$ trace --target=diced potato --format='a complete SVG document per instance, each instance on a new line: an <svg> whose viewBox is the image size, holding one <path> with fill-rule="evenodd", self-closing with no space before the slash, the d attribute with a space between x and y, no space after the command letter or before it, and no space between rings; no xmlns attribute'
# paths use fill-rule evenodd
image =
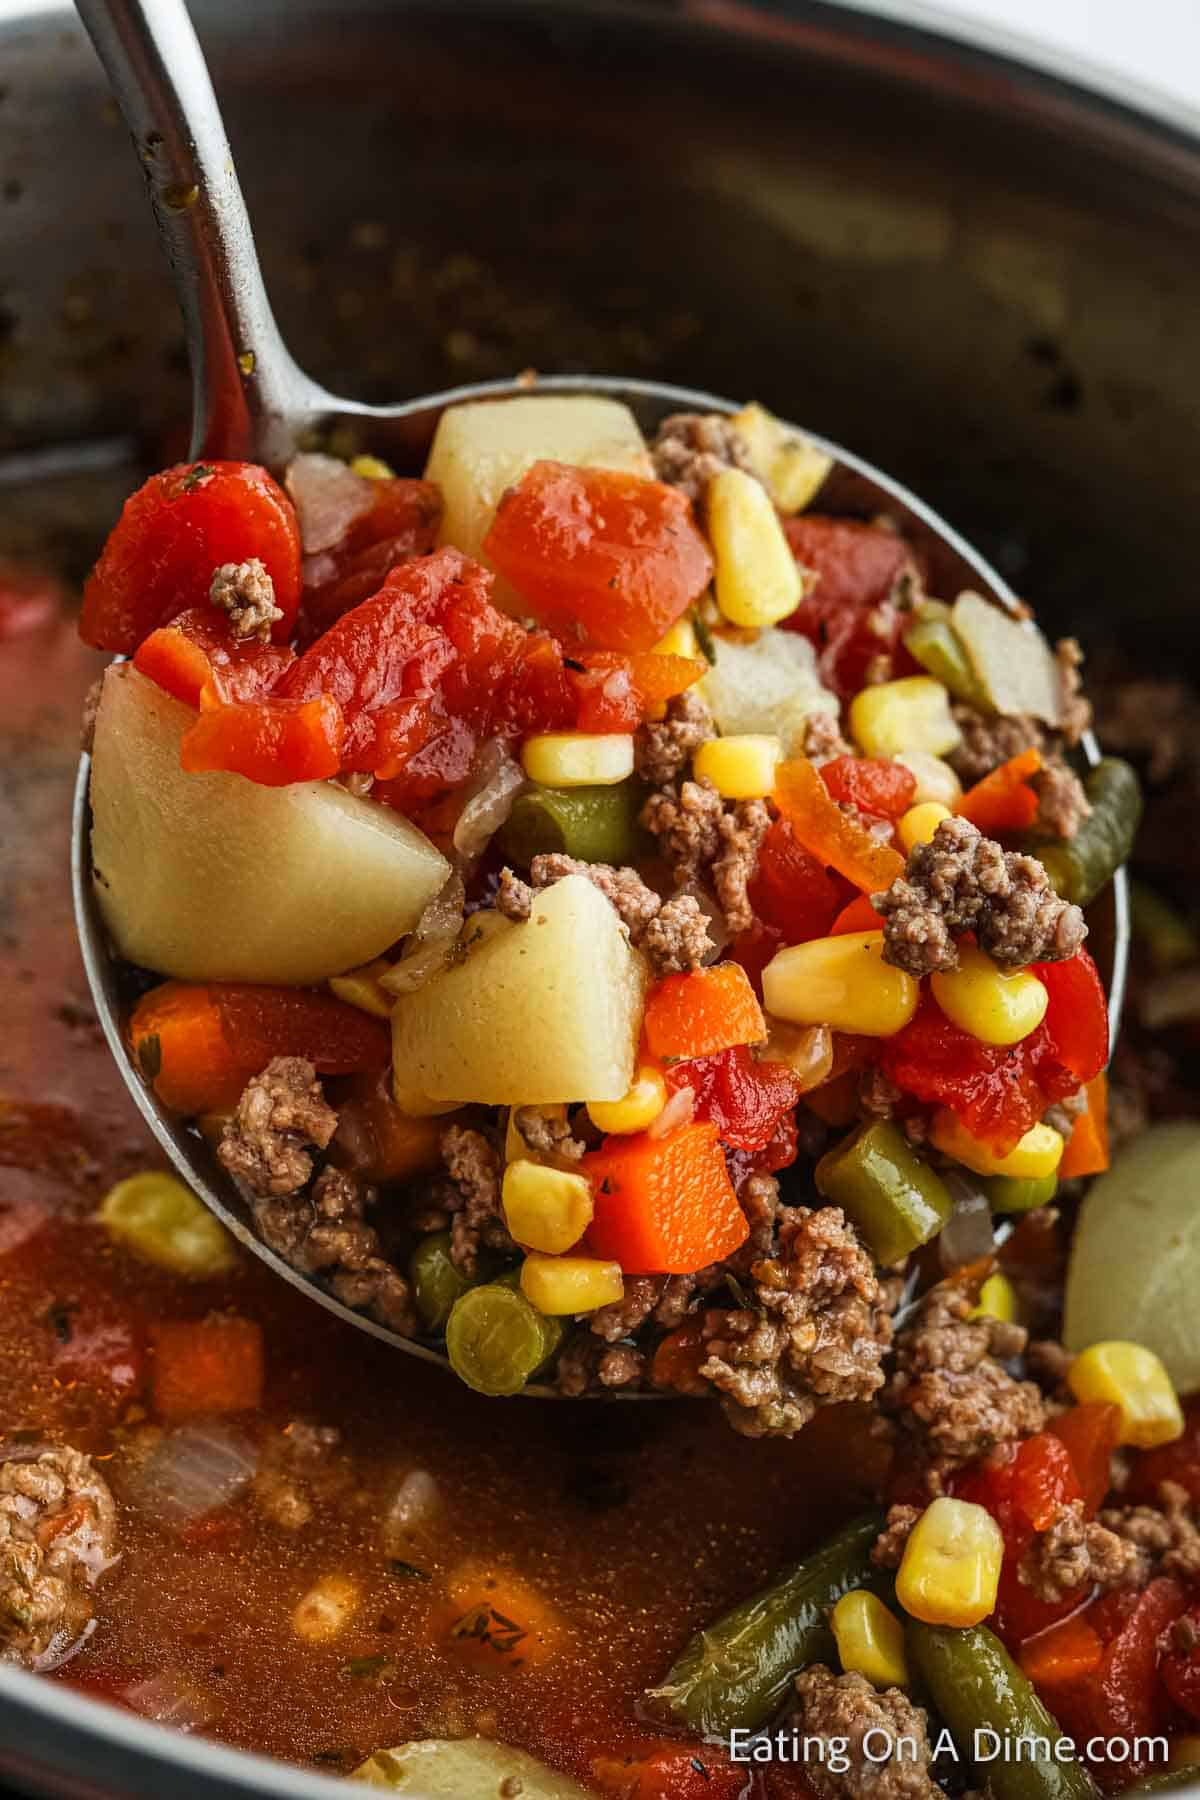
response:
<svg viewBox="0 0 1200 1800"><path fill-rule="evenodd" d="M471 402L447 408L439 421L424 476L441 488L444 506L441 540L486 563L481 550L501 495L538 460L554 460L577 466L616 469L651 478L654 471L640 429L631 411L624 404L600 396L533 394L503 400ZM494 594L497 604L520 610L518 599L506 582L498 578Z"/></svg>
<svg viewBox="0 0 1200 1800"><path fill-rule="evenodd" d="M1066 1286L1063 1340L1069 1350L1079 1352L1097 1342L1112 1339L1131 1340L1157 1353L1180 1394L1200 1389L1200 1337L1195 1328L1196 1293L1200 1287L1200 1123L1179 1121L1153 1125L1121 1153L1111 1169L1094 1181L1084 1199L1072 1241Z"/></svg>
<svg viewBox="0 0 1200 1800"><path fill-rule="evenodd" d="M448 875L448 863L422 833L382 805L353 797L337 784L316 782L271 789L229 773L184 774L179 761L180 738L194 714L126 663L108 668L96 721L91 785L93 870L98 903L114 944L128 960L181 980L311 984L373 960L411 928Z"/></svg>
<svg viewBox="0 0 1200 1800"><path fill-rule="evenodd" d="M992 707L1001 714L1027 713L1056 727L1062 721L1062 692L1057 663L1042 633L1031 620L1021 620L974 592L961 593L952 608L951 623L966 649L975 672Z"/></svg>
<svg viewBox="0 0 1200 1800"><path fill-rule="evenodd" d="M495 1800L504 1792L519 1793L522 1800L588 1800L583 1789L568 1777L555 1772L526 1753L484 1738L442 1739L433 1738L407 1743L377 1752L355 1770L350 1779L427 1800Z"/></svg>
<svg viewBox="0 0 1200 1800"><path fill-rule="evenodd" d="M733 416L731 423L739 432L748 450L755 473L765 482L775 503L783 514L790 514L802 510L813 500L833 466L833 459L805 436L794 431L758 403L750 403Z"/></svg>
<svg viewBox="0 0 1200 1800"><path fill-rule="evenodd" d="M781 740L785 756L802 751L806 722L814 712L825 711L837 718L838 700L820 683L813 646L800 634L769 628L749 642L718 636L713 639L715 662L695 688L706 700L723 735L774 735Z"/></svg>
<svg viewBox="0 0 1200 1800"><path fill-rule="evenodd" d="M461 956L416 992L399 998L393 1013L393 1042L397 1092L415 1090L433 1100L509 1105L620 1099L633 1082L647 977L645 961L631 946L613 907L585 877L574 875L554 884L535 898L531 920L517 925L489 913L474 914L464 925Z"/></svg>

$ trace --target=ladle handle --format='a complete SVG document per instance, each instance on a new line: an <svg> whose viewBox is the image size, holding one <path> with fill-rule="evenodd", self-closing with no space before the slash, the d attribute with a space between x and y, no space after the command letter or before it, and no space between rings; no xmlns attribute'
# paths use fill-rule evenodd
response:
<svg viewBox="0 0 1200 1800"><path fill-rule="evenodd" d="M252 231L208 69L183 0L76 0L77 10L99 54L143 168L185 324L193 381L193 455L278 461L288 456L305 421L322 409L323 394L295 364L279 335L264 285Z"/></svg>

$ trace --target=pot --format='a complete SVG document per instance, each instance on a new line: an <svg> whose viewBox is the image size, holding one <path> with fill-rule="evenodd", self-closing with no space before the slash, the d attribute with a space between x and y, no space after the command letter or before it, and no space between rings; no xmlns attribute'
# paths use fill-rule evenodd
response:
<svg viewBox="0 0 1200 1800"><path fill-rule="evenodd" d="M534 367L644 376L751 397L852 446L925 496L1035 599L1050 628L1150 664L1195 663L1194 569L1200 562L1200 141L1181 116L1098 93L1010 53L938 35L914 5L907 21L786 0L459 0L454 7L383 0L196 1L193 12L213 66L280 322L300 361L334 390L382 400ZM78 575L141 468L183 452L188 395L180 329L123 133L75 17L63 6L0 2L0 552L45 552ZM48 1683L0 1668L0 1771L21 1791L85 1796L331 1793L326 1780L162 1730Z"/></svg>

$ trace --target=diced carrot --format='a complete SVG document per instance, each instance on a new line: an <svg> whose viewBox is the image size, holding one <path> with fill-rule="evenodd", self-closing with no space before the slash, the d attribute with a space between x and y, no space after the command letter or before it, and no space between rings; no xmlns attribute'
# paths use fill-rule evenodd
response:
<svg viewBox="0 0 1200 1800"><path fill-rule="evenodd" d="M870 897L866 894L860 894L839 913L830 928L829 935L838 935L880 930L884 922L871 903Z"/></svg>
<svg viewBox="0 0 1200 1800"><path fill-rule="evenodd" d="M323 992L237 983L199 984L168 982L148 992L136 1005L128 1027L134 1060L165 1104L191 1116L232 1110L248 1080L276 1056L306 1057L320 1073L348 1073L385 1067L391 1054L388 1024Z"/></svg>
<svg viewBox="0 0 1200 1800"><path fill-rule="evenodd" d="M1090 1402L1069 1407L1048 1421L1047 1430L1064 1444L1070 1456L1089 1517L1095 1516L1112 1486L1112 1456L1121 1438L1121 1411L1114 1403Z"/></svg>
<svg viewBox="0 0 1200 1800"><path fill-rule="evenodd" d="M253 1410L261 1404L264 1382L264 1347L261 1327L253 1321L216 1313L200 1321L166 1321L150 1327L153 1361L150 1404L160 1418L169 1421L205 1414Z"/></svg>
<svg viewBox="0 0 1200 1800"><path fill-rule="evenodd" d="M1024 1642L1020 1650L1020 1663L1025 1674L1039 1688L1052 1687L1084 1677L1099 1667L1103 1654L1103 1645L1098 1634L1082 1614L1076 1613Z"/></svg>
<svg viewBox="0 0 1200 1800"><path fill-rule="evenodd" d="M827 790L815 765L807 759L795 759L779 765L773 799L802 845L825 866L832 867L867 894L886 889L904 870L904 859L893 847L879 843L851 816L843 812Z"/></svg>
<svg viewBox="0 0 1200 1800"><path fill-rule="evenodd" d="M186 773L226 771L271 788L330 778L339 771L345 738L345 726L341 706L332 695L322 694L308 701L267 697L261 700L204 704L196 720L182 736L179 762Z"/></svg>
<svg viewBox="0 0 1200 1800"><path fill-rule="evenodd" d="M509 1570L469 1561L453 1572L447 1580L447 1593L452 1611L446 1627L446 1638L457 1655L479 1670L501 1673L540 1667L562 1650L570 1632L567 1621L532 1585Z"/></svg>
<svg viewBox="0 0 1200 1800"><path fill-rule="evenodd" d="M745 1765L734 1764L725 1751L705 1742L667 1739L656 1745L643 1744L632 1748L627 1756L594 1756L590 1771L601 1792L618 1800L740 1800L744 1794L762 1792L757 1782L748 1783Z"/></svg>
<svg viewBox="0 0 1200 1800"><path fill-rule="evenodd" d="M643 1022L647 1044L655 1056L692 1058L710 1055L735 1046L762 1041L767 1034L764 1017L746 972L738 962L726 962L690 973L668 976L657 984L648 998Z"/></svg>
<svg viewBox="0 0 1200 1800"><path fill-rule="evenodd" d="M698 1318L690 1320L662 1339L655 1352L651 1372L653 1384L657 1387L695 1396L710 1393L709 1385L698 1372L707 1355L703 1335L702 1323Z"/></svg>
<svg viewBox="0 0 1200 1800"><path fill-rule="evenodd" d="M964 793L956 810L986 835L1014 833L1026 830L1032 825L1038 809L1038 798L1028 781L1042 766L1041 752L1034 746L1001 764Z"/></svg>
<svg viewBox="0 0 1200 1800"><path fill-rule="evenodd" d="M746 1240L749 1228L732 1185L716 1124L698 1121L654 1139L647 1133L607 1138L599 1150L585 1157L580 1166L593 1183L594 1215L586 1240L592 1254L618 1262L626 1273L692 1273L728 1256Z"/></svg>
<svg viewBox="0 0 1200 1800"><path fill-rule="evenodd" d="M1088 1106L1085 1113L1076 1118L1057 1173L1062 1179L1094 1175L1108 1169L1110 1160L1108 1134L1108 1091L1106 1075L1103 1071L1086 1084Z"/></svg>

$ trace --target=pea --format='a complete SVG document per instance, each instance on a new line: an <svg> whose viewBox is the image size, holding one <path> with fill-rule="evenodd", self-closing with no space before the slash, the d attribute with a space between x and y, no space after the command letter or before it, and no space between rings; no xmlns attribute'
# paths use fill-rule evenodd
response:
<svg viewBox="0 0 1200 1800"><path fill-rule="evenodd" d="M177 1274L199 1278L211 1278L229 1273L237 1261L230 1235L188 1187L169 1173L150 1171L122 1180L107 1193L97 1215L111 1238L146 1261Z"/></svg>
<svg viewBox="0 0 1200 1800"><path fill-rule="evenodd" d="M453 1261L450 1254L451 1234L448 1230L426 1235L416 1246L410 1259L409 1270L415 1307L423 1325L431 1333L439 1333L444 1329L455 1302L475 1284Z"/></svg>
<svg viewBox="0 0 1200 1800"><path fill-rule="evenodd" d="M498 1280L471 1288L453 1303L446 1326L446 1351L452 1367L465 1383L477 1391L492 1396L517 1394L545 1359L547 1342L540 1316L518 1291Z"/></svg>

